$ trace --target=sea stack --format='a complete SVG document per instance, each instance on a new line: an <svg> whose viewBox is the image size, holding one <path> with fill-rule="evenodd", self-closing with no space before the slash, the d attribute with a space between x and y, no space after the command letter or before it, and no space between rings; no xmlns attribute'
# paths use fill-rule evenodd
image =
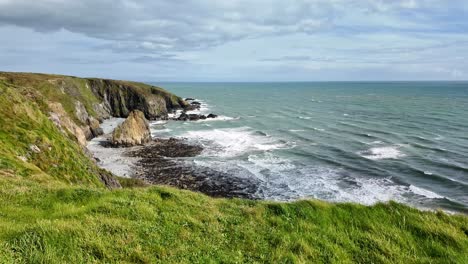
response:
<svg viewBox="0 0 468 264"><path fill-rule="evenodd" d="M112 135L112 144L116 146L127 146L142 145L151 141L151 134L148 121L145 117L144 113L138 110L133 110L129 115L126 120L115 129Z"/></svg>

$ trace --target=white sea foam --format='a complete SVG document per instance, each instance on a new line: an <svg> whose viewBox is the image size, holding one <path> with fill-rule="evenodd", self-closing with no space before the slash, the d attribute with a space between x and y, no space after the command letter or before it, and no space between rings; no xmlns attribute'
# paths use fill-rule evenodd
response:
<svg viewBox="0 0 468 264"><path fill-rule="evenodd" d="M267 183L262 191L265 195L265 199L280 200L291 200L305 198L313 198L322 199L335 202L354 202L369 205L379 202L383 202L391 200L401 201L405 201L404 193L408 193L407 187L396 184L388 178L378 179L355 178L348 176L343 176L340 170L321 167L305 167L295 169L287 168L286 170L290 177L283 177L281 172L276 174L270 175L266 178ZM262 164L266 167L273 167L275 164Z"/></svg>
<svg viewBox="0 0 468 264"><path fill-rule="evenodd" d="M400 146L396 145L396 146L375 147L363 152L359 152L360 155L365 158L373 160L392 159L397 159L407 156L402 152L400 150Z"/></svg>
<svg viewBox="0 0 468 264"><path fill-rule="evenodd" d="M168 117L171 118L176 118L184 111L182 110L176 110L176 111L172 113L168 113Z"/></svg>
<svg viewBox="0 0 468 264"><path fill-rule="evenodd" d="M288 145L280 142L272 137L260 135L248 127L241 127L239 128L216 129L195 131L189 131L181 136L198 142L205 146L204 154L210 156L234 157L245 153L249 151L263 151L284 148Z"/></svg>
<svg viewBox="0 0 468 264"><path fill-rule="evenodd" d="M443 198L445 197L441 196L434 192L418 187L414 186L415 185L410 185L409 188L412 192L418 195L424 196L428 198L434 199L439 198Z"/></svg>
<svg viewBox="0 0 468 264"><path fill-rule="evenodd" d="M214 118L201 119L195 122L207 122L218 121L222 121L237 120L241 118L237 117L232 117L220 115L215 118Z"/></svg>
<svg viewBox="0 0 468 264"><path fill-rule="evenodd" d="M299 119L309 120L313 117L306 116L298 116Z"/></svg>
<svg viewBox="0 0 468 264"><path fill-rule="evenodd" d="M305 130L299 129L291 129L287 131L294 132L305 132Z"/></svg>
<svg viewBox="0 0 468 264"><path fill-rule="evenodd" d="M151 129L151 135L154 139L154 137L158 137L162 135L160 134L166 134L172 132L172 129L166 128L162 128L164 129Z"/></svg>
<svg viewBox="0 0 468 264"><path fill-rule="evenodd" d="M103 130L103 133L106 134L112 133L115 128L124 121L125 121L125 118L111 118L104 120L100 125L100 126Z"/></svg>
<svg viewBox="0 0 468 264"><path fill-rule="evenodd" d="M156 121L153 121L149 124L154 125L162 125L167 123L167 121L165 120L160 120Z"/></svg>
<svg viewBox="0 0 468 264"><path fill-rule="evenodd" d="M372 145L379 145L385 143L382 141L373 141L365 144Z"/></svg>

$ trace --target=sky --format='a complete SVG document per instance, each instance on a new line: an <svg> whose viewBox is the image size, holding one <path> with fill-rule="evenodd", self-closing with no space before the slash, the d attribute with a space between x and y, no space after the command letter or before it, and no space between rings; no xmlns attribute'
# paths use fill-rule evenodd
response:
<svg viewBox="0 0 468 264"><path fill-rule="evenodd" d="M468 80L468 1L462 0L225 0L0 0L0 71L43 72L88 77L96 77L145 81L339 81L408 80Z"/></svg>

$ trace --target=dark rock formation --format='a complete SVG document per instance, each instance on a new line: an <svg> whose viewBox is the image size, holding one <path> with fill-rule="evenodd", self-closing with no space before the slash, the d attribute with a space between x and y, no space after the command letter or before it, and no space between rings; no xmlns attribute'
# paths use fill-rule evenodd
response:
<svg viewBox="0 0 468 264"><path fill-rule="evenodd" d="M215 118L219 116L214 114L209 114L208 116L200 114L188 114L185 112L181 113L178 117L173 120L182 121L193 121L204 120L210 118Z"/></svg>
<svg viewBox="0 0 468 264"><path fill-rule="evenodd" d="M195 191L201 192L214 197L235 197L251 199L258 199L257 194L260 183L256 180L248 178L240 178L230 174L218 171L205 167L199 167L176 158L181 157L192 157L198 155L203 149L199 146L190 145L181 140L172 138L170 139L158 139L153 141L149 144L127 153L130 157L137 157L141 158L136 173L136 177L152 184L162 184Z"/></svg>
<svg viewBox="0 0 468 264"><path fill-rule="evenodd" d="M144 115L142 111L136 110L131 112L126 120L115 129L112 135L112 144L116 146L128 146L141 145L146 143L151 140L151 134L149 124Z"/></svg>
<svg viewBox="0 0 468 264"><path fill-rule="evenodd" d="M101 181L102 182L103 182L106 187L110 189L118 189L122 188L121 184L113 174L105 170L101 169L99 172L99 177Z"/></svg>
<svg viewBox="0 0 468 264"><path fill-rule="evenodd" d="M127 117L132 110L139 110L144 113L147 119L155 119L164 118L170 110L184 108L190 105L182 99L168 92L156 87L142 84L137 85L130 82L96 79L87 79L92 92L103 102L99 105L95 105L96 113L102 116L98 118L105 118L106 111L110 111L108 115L115 117Z"/></svg>

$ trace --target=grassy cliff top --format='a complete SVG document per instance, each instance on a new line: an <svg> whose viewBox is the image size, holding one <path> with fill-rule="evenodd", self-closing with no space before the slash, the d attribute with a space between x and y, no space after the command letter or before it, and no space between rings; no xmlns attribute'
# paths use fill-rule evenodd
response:
<svg viewBox="0 0 468 264"><path fill-rule="evenodd" d="M87 79L51 75L0 73L0 263L262 263L350 263L354 262L375 263L468 263L468 217L460 215L448 215L442 212L423 212L394 202L369 206L345 203L335 204L312 200L283 203L234 199L214 199L201 194L158 186L131 187L113 190L107 189L97 176L103 173L71 136L63 132L49 119L46 101L55 100L66 104L71 91L78 91L78 98L92 104L97 98L86 90ZM139 181L121 180L122 186L140 186ZM64 81L66 85L62 86L50 81L57 79ZM57 94L61 87L68 87L64 93ZM140 89L154 89L139 85Z"/></svg>

